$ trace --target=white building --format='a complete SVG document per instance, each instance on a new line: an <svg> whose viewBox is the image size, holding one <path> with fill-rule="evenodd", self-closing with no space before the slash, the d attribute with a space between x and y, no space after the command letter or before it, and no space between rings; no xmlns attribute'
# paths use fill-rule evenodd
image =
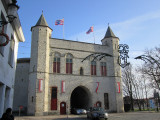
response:
<svg viewBox="0 0 160 120"><path fill-rule="evenodd" d="M121 68L118 63L119 51L118 53L119 38L115 36L110 27L108 27L105 37L101 40L103 44L96 44L81 42L74 41L61 39L51 38L52 29L48 25L42 13L36 25L31 28L32 33L31 56L30 60L28 59L20 59L18 65L17 69L19 69L16 75L16 92L15 94L19 95L23 94L22 91L28 95L28 100L27 102L26 97L15 98L16 103L13 105L17 109L20 104L27 108L29 115L38 115L61 114L66 114L70 109L75 108L87 108L95 106L101 106L109 112L124 112L123 104L121 78ZM99 61L91 61L94 59L87 59L83 62L80 62L86 57L94 53L107 54L113 55L110 57L105 57ZM26 79L28 79L28 83L26 83ZM17 86L22 86L21 89ZM26 85L28 87L22 87ZM28 104L26 106L26 101Z"/></svg>
<svg viewBox="0 0 160 120"><path fill-rule="evenodd" d="M18 17L14 19L12 23L7 23L9 24L4 25L4 33L8 35L10 41L9 42L6 46L0 46L0 117L6 109L6 108L11 107L12 109L14 92L14 87L15 75L17 58L18 46L19 42L23 42L25 41L21 26L18 14L16 13L16 17ZM12 2L12 0L0 0L0 21L8 21L7 14L8 16L8 7ZM1 36L0 37L0 44L5 42L6 41L5 37ZM0 22L0 32L2 32L2 25Z"/></svg>

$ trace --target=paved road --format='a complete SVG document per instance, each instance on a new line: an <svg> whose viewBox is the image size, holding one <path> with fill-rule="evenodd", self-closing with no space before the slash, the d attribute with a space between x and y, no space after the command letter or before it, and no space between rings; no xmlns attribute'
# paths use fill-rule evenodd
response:
<svg viewBox="0 0 160 120"><path fill-rule="evenodd" d="M109 114L109 119L107 120L160 120L160 113L150 112L132 112L128 113L116 113L112 114L114 113ZM54 116L44 116L28 117L16 117L15 120L90 120L86 118L86 115L80 115L82 116L74 115L70 115L69 114L68 119L66 115L58 115Z"/></svg>
<svg viewBox="0 0 160 120"><path fill-rule="evenodd" d="M111 114L109 116L109 120L160 120L160 113L146 112L135 112L131 113L125 113Z"/></svg>

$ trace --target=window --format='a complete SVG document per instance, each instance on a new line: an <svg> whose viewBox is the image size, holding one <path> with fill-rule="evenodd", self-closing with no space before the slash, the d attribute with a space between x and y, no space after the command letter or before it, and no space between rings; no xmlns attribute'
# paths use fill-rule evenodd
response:
<svg viewBox="0 0 160 120"><path fill-rule="evenodd" d="M106 62L102 62L100 63L101 69L101 76L106 76Z"/></svg>
<svg viewBox="0 0 160 120"><path fill-rule="evenodd" d="M0 46L0 53L3 57L4 55L4 49L5 47L4 46ZM2 36L0 36L0 43L4 43L6 40L6 38ZM1 11L0 20L1 21L6 21L4 16L2 12ZM7 25L4 25L4 33L6 33L7 29ZM0 27L0 33L2 31L2 27ZM0 25L1 25L1 24L0 23Z"/></svg>
<svg viewBox="0 0 160 120"><path fill-rule="evenodd" d="M96 61L91 61L91 75L96 75Z"/></svg>
<svg viewBox="0 0 160 120"><path fill-rule="evenodd" d="M55 53L54 57L53 68L53 72L56 73L60 73L60 54L56 53Z"/></svg>
<svg viewBox="0 0 160 120"><path fill-rule="evenodd" d="M108 108L109 110L109 98L108 93L104 93L104 103L106 111Z"/></svg>
<svg viewBox="0 0 160 120"><path fill-rule="evenodd" d="M71 54L67 54L66 59L66 73L68 74L72 74L72 67L73 59L72 61L73 57Z"/></svg>
<svg viewBox="0 0 160 120"><path fill-rule="evenodd" d="M83 75L83 69L84 68L80 67L80 75Z"/></svg>
<svg viewBox="0 0 160 120"><path fill-rule="evenodd" d="M15 42L13 38L13 36L11 36L10 46L9 50L8 63L11 67L13 67L14 53Z"/></svg>

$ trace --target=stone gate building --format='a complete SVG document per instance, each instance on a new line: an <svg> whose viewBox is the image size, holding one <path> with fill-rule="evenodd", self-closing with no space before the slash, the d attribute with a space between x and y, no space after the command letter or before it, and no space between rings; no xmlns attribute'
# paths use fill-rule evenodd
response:
<svg viewBox="0 0 160 120"><path fill-rule="evenodd" d="M36 25L31 28L32 34L31 54L31 58L27 60L25 59L19 59L17 70L21 71L16 74L16 80L19 81L18 84L24 85L19 79L28 78L28 88L22 91L28 91L28 100L26 100L27 105L23 105L27 107L28 114L33 115L63 114L65 114L70 111L71 108L83 108L87 109L94 106L100 106L105 109L109 112L122 112L124 111L123 107L121 77L121 69L117 62L119 53L117 47L119 44L119 38L115 36L110 27L108 27L105 37L101 40L103 45L98 44L94 44L60 39L51 38L52 29L48 25L42 13ZM105 57L99 61L93 61L92 62L93 58L87 59L83 62L81 62L85 57L94 53L106 53L112 55L112 57ZM14 105L15 108L21 104L26 102L20 103L21 99L25 99L20 97ZM23 75L21 72L26 71L28 70L29 74ZM21 91L17 88L16 94Z"/></svg>

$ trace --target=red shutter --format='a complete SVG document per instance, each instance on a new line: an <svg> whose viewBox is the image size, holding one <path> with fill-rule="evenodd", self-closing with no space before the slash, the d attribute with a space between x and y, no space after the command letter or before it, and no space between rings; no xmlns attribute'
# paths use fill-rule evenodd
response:
<svg viewBox="0 0 160 120"><path fill-rule="evenodd" d="M53 72L56 73L56 62L53 62Z"/></svg>
<svg viewBox="0 0 160 120"><path fill-rule="evenodd" d="M91 65L91 75L93 75L93 65Z"/></svg>
<svg viewBox="0 0 160 120"><path fill-rule="evenodd" d="M101 76L103 76L103 66L101 66Z"/></svg>
<svg viewBox="0 0 160 120"><path fill-rule="evenodd" d="M60 73L60 62L57 62L57 73Z"/></svg>
<svg viewBox="0 0 160 120"><path fill-rule="evenodd" d="M68 73L68 63L66 63L66 73Z"/></svg>
<svg viewBox="0 0 160 120"><path fill-rule="evenodd" d="M94 65L94 75L96 75L96 65Z"/></svg>
<svg viewBox="0 0 160 120"><path fill-rule="evenodd" d="M106 76L106 66L104 66L104 76Z"/></svg>
<svg viewBox="0 0 160 120"><path fill-rule="evenodd" d="M72 74L72 63L70 63L69 67L70 65L70 70L69 68L70 72L68 73Z"/></svg>

